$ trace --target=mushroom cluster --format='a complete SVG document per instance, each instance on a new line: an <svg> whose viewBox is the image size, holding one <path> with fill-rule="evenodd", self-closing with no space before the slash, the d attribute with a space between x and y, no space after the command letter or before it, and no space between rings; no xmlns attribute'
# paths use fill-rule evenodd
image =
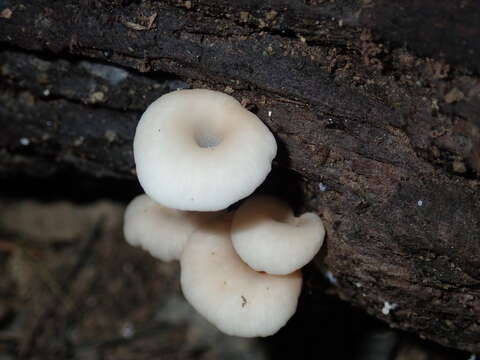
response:
<svg viewBox="0 0 480 360"><path fill-rule="evenodd" d="M180 260L182 291L192 306L209 321L226 334L245 337L268 336L278 331L295 312L302 283L301 267L310 261L322 245L325 232L318 214L308 213L296 218L287 204L268 196L253 196L244 201L234 213L225 210L232 204L251 195L267 176L277 149L274 137L257 116L243 108L233 97L215 91L196 89L176 91L163 96L149 106L138 123L134 140L134 154L138 178L145 192L133 200L126 209L124 220L124 235L129 244L141 247L163 261Z"/></svg>

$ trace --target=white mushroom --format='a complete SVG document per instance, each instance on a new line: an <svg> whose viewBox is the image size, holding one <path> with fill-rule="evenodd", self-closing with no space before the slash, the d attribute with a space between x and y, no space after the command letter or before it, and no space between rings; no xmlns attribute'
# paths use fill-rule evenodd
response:
<svg viewBox="0 0 480 360"><path fill-rule="evenodd" d="M296 272L286 276L275 276L256 272L242 262L233 248L230 237L231 216L229 215L221 219L216 219L192 235L185 248L181 258L181 287L186 298L196 310L223 332L230 335L246 337L267 336L274 334L282 327L295 312L302 281L301 272Z"/></svg>
<svg viewBox="0 0 480 360"><path fill-rule="evenodd" d="M151 253L151 255L164 261L178 260L189 237L199 227L220 214L218 213L185 212L167 208L160 205L144 194L139 196L132 200L125 210L124 219L124 233L126 241L130 244L135 246L139 246Z"/></svg>
<svg viewBox="0 0 480 360"><path fill-rule="evenodd" d="M299 217L295 217L288 205L277 199L266 196L257 196L245 201L236 212L233 219L232 232L232 240L235 249L244 262L257 271L264 271L270 274L281 275L288 274L299 269L310 261L320 249L323 243L325 232L321 219L314 213L306 213Z"/></svg>
<svg viewBox="0 0 480 360"><path fill-rule="evenodd" d="M264 180L271 169L271 161L275 157L277 148L273 135L257 116L243 108L240 103L231 96L215 91L200 89L176 91L160 97L148 107L138 123L134 140L134 154L138 178L145 192L156 201L167 207L183 210L212 211L224 209L233 203L251 194Z"/></svg>

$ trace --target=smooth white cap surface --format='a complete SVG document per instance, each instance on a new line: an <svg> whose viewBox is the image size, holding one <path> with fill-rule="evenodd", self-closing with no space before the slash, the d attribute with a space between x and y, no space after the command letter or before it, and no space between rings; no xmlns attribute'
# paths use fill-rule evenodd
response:
<svg viewBox="0 0 480 360"><path fill-rule="evenodd" d="M151 255L164 261L179 260L184 247L190 236L195 230L207 222L219 215L219 213L191 212L185 212L164 207L155 202L144 193L132 200L125 210L124 219L124 235L126 240L130 245L139 246L151 253Z"/></svg>
<svg viewBox="0 0 480 360"><path fill-rule="evenodd" d="M156 201L167 207L181 210L210 211L220 210L249 195L262 183L271 169L271 162L276 154L277 147L273 135L257 116L243 108L239 102L232 97L223 93L202 89L177 91L164 95L151 104L142 116L138 124L134 140L134 154L138 178L145 192Z"/></svg>
<svg viewBox="0 0 480 360"><path fill-rule="evenodd" d="M277 199L266 196L257 196L245 201L239 208L234 215L232 227L232 240L235 249L243 261L256 271L264 271L270 274L283 275L291 273L299 269L309 262L319 250L323 243L325 232L321 219L315 213L306 213L296 218L288 205Z"/></svg>
<svg viewBox="0 0 480 360"><path fill-rule="evenodd" d="M203 227L194 233L185 248L181 258L181 287L186 298L196 310L223 332L229 335L247 337L268 336L273 334L283 327L290 317L294 314L301 289L302 277L300 271L286 276L275 276L256 272L242 262L234 250L230 238L231 217L227 216L223 219L211 221L207 227Z"/></svg>

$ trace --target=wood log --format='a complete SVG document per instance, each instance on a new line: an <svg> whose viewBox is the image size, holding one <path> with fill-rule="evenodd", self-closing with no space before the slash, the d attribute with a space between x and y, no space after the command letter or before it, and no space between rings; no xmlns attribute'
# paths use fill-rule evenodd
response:
<svg viewBox="0 0 480 360"><path fill-rule="evenodd" d="M4 177L19 173L50 176L67 163L89 174L135 180L131 146L136 121L147 104L160 95L177 88L204 87L229 92L270 126L277 138L281 150L274 166L296 174L298 183L284 182L286 193L296 184L303 190L301 200L292 192L289 199L300 204L298 208L316 209L323 216L328 234L324 262L337 279L339 296L391 324L451 347L480 352L480 191L480 81L478 77L479 25L479 5L472 2L401 1L394 8L386 1L305 1L283 0L226 2L222 0L120 1L87 0L72 2L37 0L26 3L4 0L0 12L0 98L0 172Z"/></svg>

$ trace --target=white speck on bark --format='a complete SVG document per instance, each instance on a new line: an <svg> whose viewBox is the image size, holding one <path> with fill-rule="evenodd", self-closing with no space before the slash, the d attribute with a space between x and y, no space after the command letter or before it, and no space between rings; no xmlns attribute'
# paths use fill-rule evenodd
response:
<svg viewBox="0 0 480 360"><path fill-rule="evenodd" d="M133 324L129 322L128 322L124 324L121 330L121 333L122 337L126 338L130 338L135 334L135 330Z"/></svg>
<svg viewBox="0 0 480 360"><path fill-rule="evenodd" d="M331 284L336 286L338 283L337 279L336 278L333 274L332 272L328 271L326 271L324 275L328 279Z"/></svg>
<svg viewBox="0 0 480 360"><path fill-rule="evenodd" d="M398 308L398 304L394 303L391 304L387 301L385 301L382 309L382 313L385 315L389 315L391 310L396 310L394 309Z"/></svg>
<svg viewBox="0 0 480 360"><path fill-rule="evenodd" d="M104 135L108 142L110 143L114 142L117 138L117 135L115 131L109 129L107 130L106 130Z"/></svg>
<svg viewBox="0 0 480 360"><path fill-rule="evenodd" d="M30 140L28 138L22 137L19 141L21 145L26 146L28 146L30 144Z"/></svg>
<svg viewBox="0 0 480 360"><path fill-rule="evenodd" d="M78 64L93 75L101 78L105 80L114 86L127 78L129 73L125 70L116 66L99 64L91 63L87 61L83 61Z"/></svg>

